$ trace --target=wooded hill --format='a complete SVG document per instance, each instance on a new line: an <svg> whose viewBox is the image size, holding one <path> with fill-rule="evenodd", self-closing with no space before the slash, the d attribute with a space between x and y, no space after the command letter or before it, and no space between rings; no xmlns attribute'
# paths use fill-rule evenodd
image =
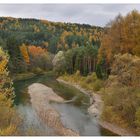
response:
<svg viewBox="0 0 140 140"><path fill-rule="evenodd" d="M15 18L9 17L0 17L0 46L1 46L6 50L7 50L10 57L9 65L9 69L12 73L16 73L25 72L30 70L29 65L23 59L23 58L25 54L30 55L28 51L28 49L26 52L26 47L23 48L21 53L21 51L20 46L27 46L27 50L30 46L34 46L39 47L43 49L51 54L55 54L60 51L66 51L72 48L82 47L89 46L96 46L98 49L100 45L100 41L102 34L103 28L84 24L69 23L55 22L51 22L46 20L30 19ZM45 61L44 65L46 65L47 60L46 59L46 55L44 56L39 59L38 54L37 57L36 62L40 60L41 62ZM38 67L34 64L32 65L30 60L30 65ZM40 68L46 70L45 66L44 66ZM47 55L49 59L53 57ZM48 66L46 67L50 67L52 66ZM39 61L38 64L40 63Z"/></svg>
<svg viewBox="0 0 140 140"><path fill-rule="evenodd" d="M103 28L95 26L93 26L85 24L67 23L57 22L51 22L46 20L30 19L15 18L9 17L0 17L0 44L4 43L6 47L6 42L9 42L10 39L15 40L16 44L21 45L23 42L27 45L31 45L40 46L47 49L49 52L54 53L58 52L60 50L65 50L79 46L84 46L88 43L91 45L100 45L100 36L101 38Z"/></svg>

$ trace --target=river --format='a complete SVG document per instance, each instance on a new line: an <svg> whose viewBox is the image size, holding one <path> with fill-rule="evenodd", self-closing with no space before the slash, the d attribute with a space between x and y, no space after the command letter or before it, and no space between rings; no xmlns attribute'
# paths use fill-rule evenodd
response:
<svg viewBox="0 0 140 140"><path fill-rule="evenodd" d="M23 131L23 135L29 135L31 130L33 130L32 135L55 135L51 130L51 128L49 128L41 122L37 115L35 111L32 107L30 101L30 97L27 90L28 86L32 84L33 83L41 83L47 86L52 88L57 94L67 100L75 99L71 103L63 104L52 103L52 105L61 115L61 119L65 127L73 129L73 130L78 132L81 136L111 136L115 135L115 134L99 126L97 121L96 118L91 118L87 112L87 108L88 108L90 104L89 105L90 100L88 96L84 94L77 89L71 86L61 83L58 82L52 74L45 74L47 75L42 75L34 77L30 79L17 81L14 82L15 94L16 94L15 103L19 112L21 113L24 119L23 120L23 125L22 129ZM27 133L26 134L27 129L29 132Z"/></svg>

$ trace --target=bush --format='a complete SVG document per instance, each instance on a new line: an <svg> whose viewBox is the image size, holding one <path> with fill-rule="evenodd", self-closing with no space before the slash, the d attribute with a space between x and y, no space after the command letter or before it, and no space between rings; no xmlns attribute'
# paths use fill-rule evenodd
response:
<svg viewBox="0 0 140 140"><path fill-rule="evenodd" d="M114 111L113 106L105 106L103 112L102 111L102 116L101 116L103 120L107 121L111 123L114 123L118 125L122 125L120 126L125 128L126 127L128 127L128 122L127 124L126 120L122 119L121 115L118 114Z"/></svg>
<svg viewBox="0 0 140 140"><path fill-rule="evenodd" d="M44 71L40 68L38 67L33 69L33 73L38 74L42 74L43 72Z"/></svg>
<svg viewBox="0 0 140 140"><path fill-rule="evenodd" d="M78 69L75 74L76 78L77 77L81 76L80 71Z"/></svg>
<svg viewBox="0 0 140 140"><path fill-rule="evenodd" d="M102 81L98 79L93 83L93 90L95 91L99 91L103 86L103 81Z"/></svg>

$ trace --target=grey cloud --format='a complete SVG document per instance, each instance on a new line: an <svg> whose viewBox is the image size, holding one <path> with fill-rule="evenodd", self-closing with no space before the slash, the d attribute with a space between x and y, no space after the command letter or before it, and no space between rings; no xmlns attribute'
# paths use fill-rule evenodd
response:
<svg viewBox="0 0 140 140"><path fill-rule="evenodd" d="M110 4L111 5L105 4L107 5L103 6L102 10L105 11L112 12L116 12L121 11L126 9L127 5L128 4L114 4L116 5Z"/></svg>
<svg viewBox="0 0 140 140"><path fill-rule="evenodd" d="M11 16L15 17L34 18L42 18L53 21L80 23L84 23L93 25L104 26L112 19L120 13L124 15L125 15L132 10L135 9L140 11L140 4L94 4L0 4L0 16Z"/></svg>

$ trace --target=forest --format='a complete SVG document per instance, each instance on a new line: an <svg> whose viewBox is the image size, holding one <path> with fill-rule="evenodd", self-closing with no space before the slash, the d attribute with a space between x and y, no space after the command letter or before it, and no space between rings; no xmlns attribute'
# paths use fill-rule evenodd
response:
<svg viewBox="0 0 140 140"><path fill-rule="evenodd" d="M15 89L13 85L15 81L23 80L48 73L54 74L54 77L77 85L91 92L90 96L93 96L92 93L96 93L101 98L104 103L103 109L99 119L130 131L135 135L140 135L140 14L137 10L133 10L125 16L119 15L104 27L95 26L84 24L54 22L38 19L29 19L6 17L0 17L0 94L0 135L22 135L22 115L16 110L15 99L16 98ZM24 135L33 135L35 132L28 132Z"/></svg>

